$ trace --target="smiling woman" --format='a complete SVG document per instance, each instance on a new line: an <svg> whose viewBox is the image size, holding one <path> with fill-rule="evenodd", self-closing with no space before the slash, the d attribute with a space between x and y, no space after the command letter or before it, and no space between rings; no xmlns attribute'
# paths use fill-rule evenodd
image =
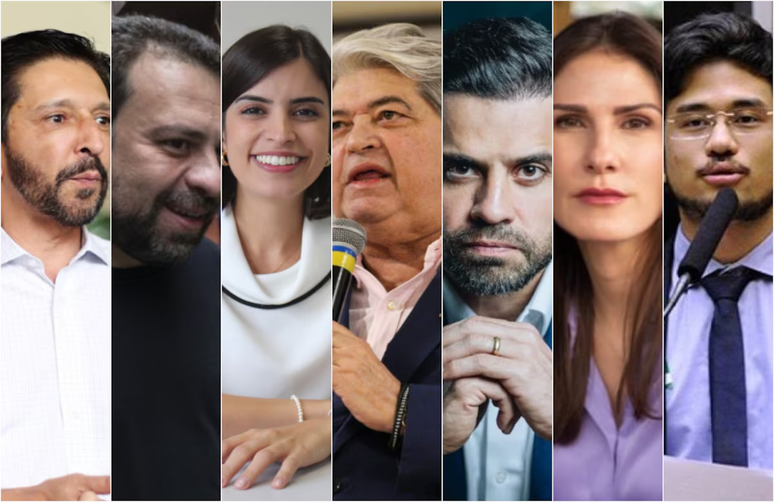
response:
<svg viewBox="0 0 774 502"><path fill-rule="evenodd" d="M661 342L661 216L662 167L661 36L642 19L627 14L617 13L583 19L570 26L555 39L554 86L554 198L556 279L555 292L556 337L555 344L554 466L556 499L566 500L658 500L662 499Z"/></svg>
<svg viewBox="0 0 774 502"><path fill-rule="evenodd" d="M225 487L233 478L236 489L249 489L271 463L283 462L271 486L284 489L299 468L325 461L331 450L330 399L331 395L330 178L330 56L311 32L277 24L247 34L232 45L223 57L223 192L222 249L224 254L222 278L223 372L222 393L223 453L222 482Z"/></svg>

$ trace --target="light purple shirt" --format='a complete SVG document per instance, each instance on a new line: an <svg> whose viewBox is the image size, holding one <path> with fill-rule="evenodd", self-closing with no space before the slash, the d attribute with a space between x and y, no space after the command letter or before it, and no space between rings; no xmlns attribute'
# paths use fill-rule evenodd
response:
<svg viewBox="0 0 774 502"><path fill-rule="evenodd" d="M584 417L579 435L573 443L568 445L554 444L554 500L662 500L662 421L660 417L662 413L661 378L651 386L649 397L651 408L659 418L636 420L630 403L627 398L621 427L617 428L607 391L595 362L592 357L586 397Z"/></svg>

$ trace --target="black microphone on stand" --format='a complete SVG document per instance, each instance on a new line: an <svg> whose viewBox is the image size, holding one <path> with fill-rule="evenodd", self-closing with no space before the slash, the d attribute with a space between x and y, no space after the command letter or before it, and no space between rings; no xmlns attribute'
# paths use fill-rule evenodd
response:
<svg viewBox="0 0 774 502"><path fill-rule="evenodd" d="M720 190L707 212L701 221L697 232L677 270L678 276L677 286L664 311L663 316L665 320L680 298L689 286L700 280L725 231L730 223L737 209L738 199L733 189L727 187Z"/></svg>
<svg viewBox="0 0 774 502"><path fill-rule="evenodd" d="M332 224L332 239L333 303L332 316L334 321L339 322L343 311L343 307L352 281L352 276L358 255L362 252L366 243L366 232L361 225L352 220L337 217Z"/></svg>

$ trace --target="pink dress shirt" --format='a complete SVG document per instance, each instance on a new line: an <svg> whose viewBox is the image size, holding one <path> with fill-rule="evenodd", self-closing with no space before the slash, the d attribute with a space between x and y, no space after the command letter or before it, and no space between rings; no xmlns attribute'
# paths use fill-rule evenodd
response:
<svg viewBox="0 0 774 502"><path fill-rule="evenodd" d="M362 265L362 254L358 259L354 273L357 282L351 292L349 329L360 338L367 340L377 357L381 360L390 342L407 318L423 293L435 276L441 261L441 240L439 239L429 245L426 251L423 270L409 280L388 292L375 276Z"/></svg>

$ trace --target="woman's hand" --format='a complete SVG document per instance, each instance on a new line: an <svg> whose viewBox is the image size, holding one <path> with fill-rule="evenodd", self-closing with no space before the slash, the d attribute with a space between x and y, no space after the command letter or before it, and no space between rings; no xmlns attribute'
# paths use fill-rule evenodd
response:
<svg viewBox="0 0 774 502"><path fill-rule="evenodd" d="M274 488L284 488L298 468L308 466L326 459L331 453L331 418L327 416L288 426L269 429L252 429L222 441L222 484L224 488L246 463L251 462L234 484L237 489L248 489L268 466L276 462L282 462L282 466L272 482Z"/></svg>

